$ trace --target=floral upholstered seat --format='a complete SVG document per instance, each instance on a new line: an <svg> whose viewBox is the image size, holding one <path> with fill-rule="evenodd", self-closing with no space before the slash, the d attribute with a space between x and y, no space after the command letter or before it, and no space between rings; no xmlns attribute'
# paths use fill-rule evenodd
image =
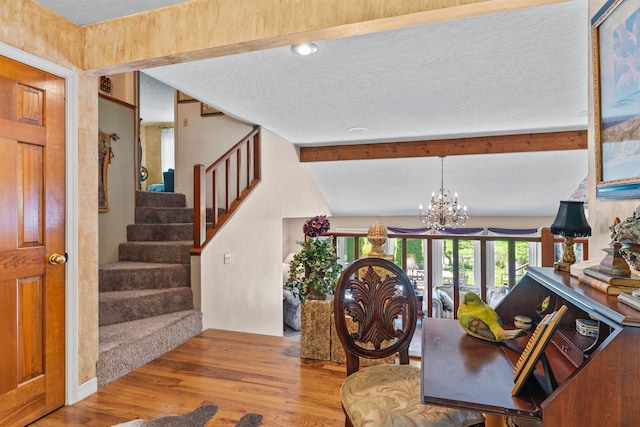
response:
<svg viewBox="0 0 640 427"><path fill-rule="evenodd" d="M407 427L430 426L447 427L454 426L465 427L484 423L484 417L479 412L454 409L431 405L422 404L420 400L420 369L410 365L378 365L365 368L347 377L341 388L341 398L344 410L354 426L398 426Z"/></svg>
<svg viewBox="0 0 640 427"><path fill-rule="evenodd" d="M484 416L481 412L423 404L421 400L420 369L409 364L408 348L416 328L417 312L415 295L409 279L403 271L392 262L382 258L361 258L346 268L339 279L334 298L334 313L336 332L345 350L347 363L347 377L341 387L341 401L346 417L345 425L357 427L412 427L417 426L440 427L467 427L484 425ZM398 354L399 364L378 364L360 369L360 358L375 359L385 358Z"/></svg>

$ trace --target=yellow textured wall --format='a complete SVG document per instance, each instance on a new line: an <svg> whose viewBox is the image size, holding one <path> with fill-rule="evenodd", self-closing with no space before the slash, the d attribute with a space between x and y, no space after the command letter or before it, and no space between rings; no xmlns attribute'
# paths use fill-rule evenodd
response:
<svg viewBox="0 0 640 427"><path fill-rule="evenodd" d="M97 204L98 172L97 149L98 109L98 94L96 90L97 78L80 72L78 95L78 107L81 112L78 119L78 176L78 204L78 255L79 280L78 287L78 367L79 385L95 377L98 354L98 288L98 213Z"/></svg>
<svg viewBox="0 0 640 427"><path fill-rule="evenodd" d="M142 124L141 137L143 150L142 165L146 167L149 173L147 180L142 183L145 190L149 185L163 183L161 152L161 133L163 128L169 127L173 127L173 123L165 123L161 124Z"/></svg>
<svg viewBox="0 0 640 427"><path fill-rule="evenodd" d="M78 242L78 327L79 331L78 344L78 385L95 377L98 352L98 319L96 315L98 311L98 215L96 199L98 173L97 166L98 94L96 89L98 82L96 77L86 73L80 69L84 47L84 30L31 0L4 2L0 10L0 42L14 47L76 72L78 76L78 94L77 105L79 113L77 127L70 132L77 132L78 140L77 166L78 172L78 223L79 238Z"/></svg>
<svg viewBox="0 0 640 427"><path fill-rule="evenodd" d="M85 31L71 22L63 18L32 0L3 1L0 10L0 41L7 44L59 65L74 69L81 68L83 61L83 56L85 40Z"/></svg>
<svg viewBox="0 0 640 427"><path fill-rule="evenodd" d="M416 0L408 1L386 0L329 0L310 2L294 0L193 0L148 12L86 26L85 69L100 69L110 74L143 68L288 45L305 42L335 38L466 17L557 2L565 0L529 0L525 1L501 0Z"/></svg>

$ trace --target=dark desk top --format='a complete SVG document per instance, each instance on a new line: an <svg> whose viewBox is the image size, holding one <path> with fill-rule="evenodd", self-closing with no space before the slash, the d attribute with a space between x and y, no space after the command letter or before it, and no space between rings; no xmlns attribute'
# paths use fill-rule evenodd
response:
<svg viewBox="0 0 640 427"><path fill-rule="evenodd" d="M487 342L467 335L455 319L423 318L422 355L422 370L421 393L423 402L444 406L479 410L490 414L540 418L540 410L526 394L519 396L512 396L511 392L514 386L513 371L513 364L507 354L511 351L511 357L517 357L517 353L501 344Z"/></svg>

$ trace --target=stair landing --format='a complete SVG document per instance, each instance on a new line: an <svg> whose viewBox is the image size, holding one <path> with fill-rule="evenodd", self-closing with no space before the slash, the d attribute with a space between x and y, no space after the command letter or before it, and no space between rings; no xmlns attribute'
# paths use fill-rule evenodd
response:
<svg viewBox="0 0 640 427"><path fill-rule="evenodd" d="M187 310L173 313L122 323L100 327L99 357L97 367L98 387L102 387L112 381L125 375L179 345L202 331L202 314L194 310Z"/></svg>

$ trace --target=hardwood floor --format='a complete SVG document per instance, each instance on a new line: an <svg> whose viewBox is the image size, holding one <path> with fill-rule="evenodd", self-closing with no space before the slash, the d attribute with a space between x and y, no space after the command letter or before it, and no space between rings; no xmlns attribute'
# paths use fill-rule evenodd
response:
<svg viewBox="0 0 640 427"><path fill-rule="evenodd" d="M285 338L207 329L201 334L135 371L101 388L98 392L71 406L64 407L31 425L37 427L85 425L93 427L109 426L138 418L148 419L185 413L203 404L212 403L219 406L219 410L208 426L234 426L245 413L258 413L263 415L262 427L344 426L344 418L339 399L339 388L345 376L345 366L327 361L316 361L300 358L299 343L296 338Z"/></svg>

